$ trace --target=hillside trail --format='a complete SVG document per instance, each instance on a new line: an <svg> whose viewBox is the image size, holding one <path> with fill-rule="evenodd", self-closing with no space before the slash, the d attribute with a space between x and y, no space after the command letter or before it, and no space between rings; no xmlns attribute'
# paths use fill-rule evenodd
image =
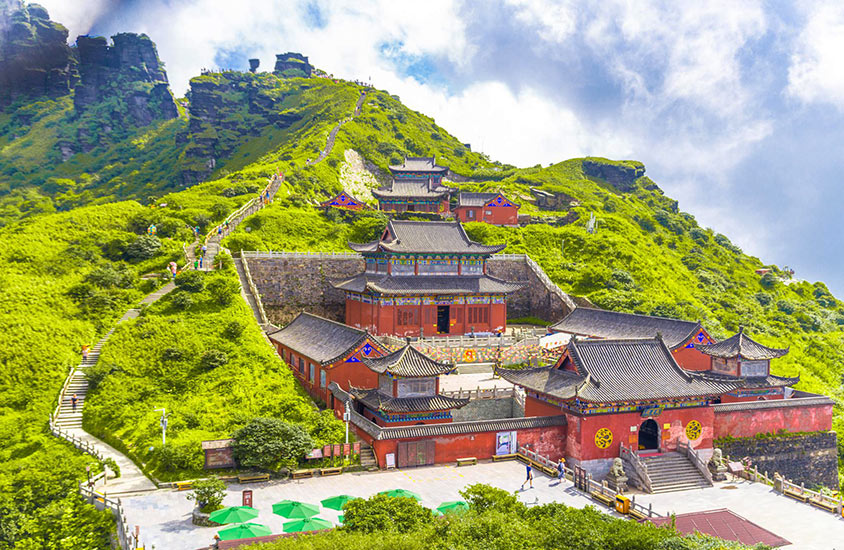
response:
<svg viewBox="0 0 844 550"><path fill-rule="evenodd" d="M313 165L322 161L331 154L335 141L337 135L342 126L351 121L360 114L364 102L366 98L366 90L361 91L361 92L352 115L342 120L336 125L332 129L329 133L326 145L324 149L315 160L308 159L305 165Z"/></svg>
<svg viewBox="0 0 844 550"><path fill-rule="evenodd" d="M119 324L138 317L142 307L156 302L176 288L172 280L164 285L141 299L138 307L129 309L120 319L87 353L79 364L71 370L59 395L58 404L50 419L50 426L52 434L68 441L81 450L92 455L100 461L111 457L119 467L120 477L109 479L107 475L98 481L97 489L103 494L118 496L155 491L157 487L130 458L113 447L83 429L83 411L89 387L86 371L97 364L101 351ZM270 204L284 179L281 175L275 174L260 196L251 200L228 217L227 229L218 233L214 231L204 242L208 248L205 264L208 270L213 269L215 256L220 247L219 241L231 232L248 216ZM184 248L187 262L185 269L192 268L195 257L195 250L199 243L198 239L192 245ZM74 395L77 401L74 406L73 399Z"/></svg>

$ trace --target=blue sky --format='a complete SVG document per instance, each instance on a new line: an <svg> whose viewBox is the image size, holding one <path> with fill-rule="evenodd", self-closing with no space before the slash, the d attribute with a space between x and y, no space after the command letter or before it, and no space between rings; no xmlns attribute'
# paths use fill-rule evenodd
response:
<svg viewBox="0 0 844 550"><path fill-rule="evenodd" d="M260 57L263 70L271 70L275 53L298 51L310 56L312 63L340 77L364 79L401 97L406 104L435 118L441 126L498 160L519 165L548 164L576 156L591 155L642 160L652 178L688 212L766 262L793 267L798 278L825 281L838 296L844 296L841 180L844 164L844 2L746 2L492 0L481 2L433 0L418 3L383 0L344 2L257 0L238 2L223 0L40 0L54 18L69 27L72 35L88 33L145 32L157 43L176 94L183 95L189 78L205 67L246 68L248 57Z"/></svg>

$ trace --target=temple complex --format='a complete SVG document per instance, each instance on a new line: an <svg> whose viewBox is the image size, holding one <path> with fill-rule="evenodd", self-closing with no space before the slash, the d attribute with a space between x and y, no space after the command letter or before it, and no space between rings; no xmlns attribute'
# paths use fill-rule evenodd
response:
<svg viewBox="0 0 844 550"><path fill-rule="evenodd" d="M486 193L460 192L458 196L457 205L454 210L455 217L462 222L481 222L495 225L518 226L518 212L520 205L513 202L499 192L493 193Z"/></svg>
<svg viewBox="0 0 844 550"><path fill-rule="evenodd" d="M447 167L437 166L434 157L407 157L402 165L389 167L392 176L392 180L389 186L371 191L373 196L379 200L379 209L385 211L446 213L450 211L449 199L453 189L442 185L442 179L448 171Z"/></svg>
<svg viewBox="0 0 844 550"><path fill-rule="evenodd" d="M521 288L520 284L506 282L487 274L486 261L489 256L504 249L506 245L488 246L470 240L460 223L406 221L392 220L380 239L365 244L349 243L350 248L365 257L365 271L354 277L333 285L346 293L345 321L347 325L365 329L374 334L408 336L447 334L500 333L506 329L507 310L506 295Z"/></svg>

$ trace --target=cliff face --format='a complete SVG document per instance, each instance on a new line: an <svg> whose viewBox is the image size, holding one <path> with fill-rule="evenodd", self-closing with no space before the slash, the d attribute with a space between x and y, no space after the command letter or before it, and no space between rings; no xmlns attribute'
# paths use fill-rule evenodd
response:
<svg viewBox="0 0 844 550"><path fill-rule="evenodd" d="M69 93L76 80L76 60L72 50L67 44L68 30L60 24L51 21L46 10L38 4L23 5L22 0L0 0L0 106L5 106L19 98L44 96L57 97Z"/></svg>
<svg viewBox="0 0 844 550"><path fill-rule="evenodd" d="M168 119L177 117L177 110L169 89L166 73L159 62L155 46L148 36L129 33L112 36L114 45L109 46L105 38L82 36L77 38L80 80L74 98L74 105L77 112L82 113L117 92L126 103L131 121L135 126L147 126L155 119Z"/></svg>
<svg viewBox="0 0 844 550"><path fill-rule="evenodd" d="M190 120L187 133L180 135L180 141L188 143L182 157L182 183L192 184L206 179L216 167L217 161L228 156L243 142L244 138L258 136L267 126L287 127L300 119L301 115L296 111L284 110L281 105L286 96L279 87L279 79L273 75L233 72L205 74L190 81Z"/></svg>

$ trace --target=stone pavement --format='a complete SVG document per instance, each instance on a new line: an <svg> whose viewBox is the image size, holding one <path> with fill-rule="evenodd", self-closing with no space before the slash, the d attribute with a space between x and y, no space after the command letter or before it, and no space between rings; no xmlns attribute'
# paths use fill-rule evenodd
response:
<svg viewBox="0 0 844 550"><path fill-rule="evenodd" d="M459 499L459 489L474 483L485 483L510 491L519 491L525 472L524 465L516 462L499 462L466 467L439 466L371 473L358 473L322 478L243 485L231 484L224 505L241 505L241 490L252 489L253 501L260 514L254 521L269 526L275 534L281 532L284 519L271 513L272 504L284 499L292 499L317 504L323 499L339 494L367 497L382 490L404 488L420 494L424 506L435 507L445 501ZM765 485L741 482L721 484L714 488L659 495L637 495L636 501L645 505L652 501L656 513L665 514L671 511L678 513L723 508L727 508L791 541L794 548L802 550L844 550L844 519L778 495ZM212 542L216 529L193 526L189 521L193 503L185 499L187 492L160 490L156 492L122 499L129 526L140 525L141 540L159 550L201 547ZM595 504L566 481L561 488L554 480L537 473L533 488L518 492L518 498L530 506L555 501L577 508ZM319 516L335 522L339 513L325 509Z"/></svg>

